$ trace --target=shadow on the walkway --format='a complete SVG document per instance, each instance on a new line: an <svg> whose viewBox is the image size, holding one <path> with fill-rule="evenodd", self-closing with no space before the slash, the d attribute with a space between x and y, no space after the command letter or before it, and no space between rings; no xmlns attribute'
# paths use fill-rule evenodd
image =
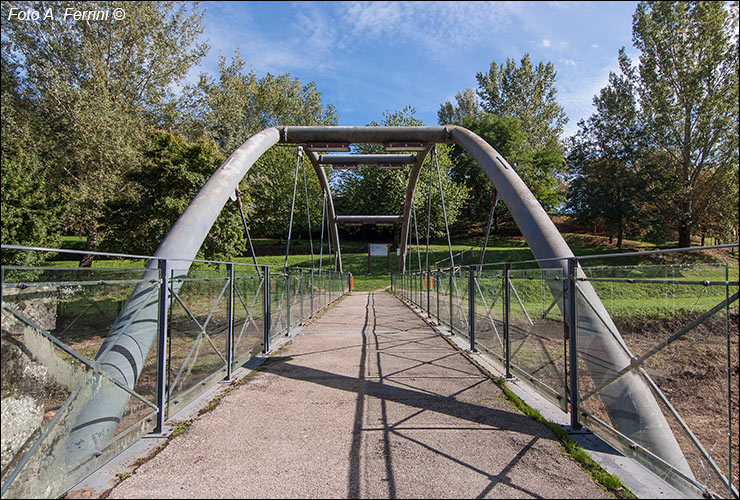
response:
<svg viewBox="0 0 740 500"><path fill-rule="evenodd" d="M479 498L485 497L497 484L502 483L535 498L542 498L529 489L513 483L508 476L509 471L521 460L539 439L553 440L554 436L544 426L536 425L530 418L515 411L507 411L458 400L457 396L486 381L481 375L453 394L444 396L413 384L415 379L423 380L452 378L443 374L411 378L402 382L389 378L404 371L422 366L437 366L442 370L461 371L454 368L435 365L436 361L460 355L449 345L450 352L441 352L439 358L428 360L428 351L418 351L427 355L427 359L404 352L403 356L391 355L417 365L383 374L383 360L389 349L408 346L410 342L402 341L390 346L381 346L389 332L376 333L377 319L374 293L369 293L365 309L365 319L361 330L362 340L358 377L352 377L296 364L303 355L271 357L263 370L286 378L309 382L344 391L353 392L357 395L350 453L348 498L357 498L362 495L360 482L361 474L360 462L363 432L382 432L388 498L397 498L391 442L392 436L406 440L439 456L485 477L489 483L479 494ZM442 451L408 435L405 431L509 431L533 436L531 440L496 475ZM467 426L452 425L442 426L416 426L407 422L426 411L438 413L475 424ZM371 428L364 427L365 402L367 397L376 399L380 402L381 425ZM387 405L390 401L416 410L394 423L389 422ZM375 352L378 375L366 380L368 355ZM469 372L463 372L467 377L455 377L458 384L471 376ZM399 330L399 336L405 335Z"/></svg>

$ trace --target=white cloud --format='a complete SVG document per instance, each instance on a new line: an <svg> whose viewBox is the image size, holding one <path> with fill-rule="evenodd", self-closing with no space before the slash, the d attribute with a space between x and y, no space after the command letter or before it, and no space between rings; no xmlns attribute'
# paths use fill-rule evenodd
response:
<svg viewBox="0 0 740 500"><path fill-rule="evenodd" d="M574 60L570 59L560 59L561 60L559 61L567 66L576 66L577 64Z"/></svg>
<svg viewBox="0 0 740 500"><path fill-rule="evenodd" d="M551 44L550 40L547 39L543 39L542 42L542 46L546 48L548 48L552 45Z"/></svg>
<svg viewBox="0 0 740 500"><path fill-rule="evenodd" d="M448 52L477 46L493 39L498 32L509 31L507 27L516 21L516 14L522 10L522 6L515 2L362 2L340 2L335 4L339 12L338 18L342 24L347 26L350 36L379 39L393 39L396 44L411 43L421 46L421 50Z"/></svg>
<svg viewBox="0 0 740 500"><path fill-rule="evenodd" d="M558 102L565 108L569 121L564 128L563 137L574 135L577 130L577 122L581 119L587 119L593 112L593 98L608 84L609 72L619 72L617 60L598 69L590 68L586 71L584 69L576 70L567 81L558 85ZM575 71L570 69L566 71Z"/></svg>

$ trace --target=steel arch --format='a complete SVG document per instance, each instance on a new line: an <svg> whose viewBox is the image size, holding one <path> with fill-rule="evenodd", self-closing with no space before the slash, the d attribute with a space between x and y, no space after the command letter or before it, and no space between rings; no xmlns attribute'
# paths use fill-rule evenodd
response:
<svg viewBox="0 0 740 500"><path fill-rule="evenodd" d="M459 126L424 127L290 127L271 127L253 136L237 149L212 176L177 220L155 253L155 257L169 260L177 269L187 270L224 205L249 169L268 149L278 143L304 145L323 142L378 143L391 142L455 143L469 153L484 170L508 208L537 259L561 259L547 261L546 266L564 268L572 252L542 207L514 170L496 150L471 131ZM603 395L608 412L616 428L647 448L657 451L659 456L689 476L691 471L657 403L645 383L633 373L613 383ZM133 292L108 335L104 347L106 351L98 363L116 368L110 375L127 383L135 384L145 360L156 339L157 302L143 303L146 284ZM92 454L97 446L111 439L129 396L125 392L99 390L87 403L78 418L70 443L68 461L73 462ZM629 365L629 359L609 331L617 331L592 287L586 282L582 292L596 308L580 307L578 321L585 334L587 350L601 361L607 360L611 369L618 370ZM308 154L329 201L330 231L337 251L335 265L341 269L336 215L330 195L328 182L315 154ZM404 207L402 243L404 252L411 202L424 156L420 155L412 170ZM592 363L588 368L597 379L603 368ZM136 310L138 320L130 324L126 321ZM567 311L570 305L564 300L559 306ZM116 349L110 349L110 343L115 343ZM156 268L156 261L149 268Z"/></svg>

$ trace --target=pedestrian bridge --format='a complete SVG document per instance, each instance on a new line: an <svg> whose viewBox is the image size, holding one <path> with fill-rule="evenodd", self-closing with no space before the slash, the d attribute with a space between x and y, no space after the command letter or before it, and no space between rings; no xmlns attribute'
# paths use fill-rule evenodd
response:
<svg viewBox="0 0 740 500"><path fill-rule="evenodd" d="M399 223L403 229L398 273L393 276L392 292L428 321L430 339L442 332L463 340L465 350L501 367L503 379L520 381L557 410L552 414L576 434L587 428L658 475L683 494L737 497L737 387L737 304L737 267L688 264L670 251L594 256L575 256L516 172L490 145L465 128L450 127L276 127L258 133L237 149L213 175L176 222L153 256L100 254L134 263L115 268L3 267L3 394L2 497L57 497L144 436L164 436L173 419L210 388L234 379L236 369L275 353L276 345L302 328L321 323L317 315L337 314L332 324L346 330L344 337L362 345L353 381L318 367L303 367L280 355L264 365L294 383L325 378L324 388L355 395L348 464L337 487L349 495L373 495L381 491L368 484L371 459L360 455L370 402L380 400L382 447L375 450L383 459L387 497L416 492L394 466L393 442L403 450L413 440L394 434L406 420L387 413L397 404L422 414L440 414L440 425L456 429L459 408L478 411L481 425L490 425L503 408L459 400L469 393L451 377L445 390L383 378L405 367L390 363L408 358L408 354L379 355L377 320L404 346L417 342L403 330L400 313L387 317L374 303L381 297L400 307L398 299L380 292L368 295L364 319L341 311L360 296L350 292L351 277L343 272L337 225L344 223ZM420 263L414 272L410 254L414 201L420 170L429 165L429 193L433 192L434 167L444 214L444 198L435 144L454 143L471 155L486 173L530 245L535 261L486 264L484 242L478 266L456 266L448 229L449 266L440 270ZM229 197L240 204L238 184L257 159L274 144L296 146L297 155L285 260L282 267L198 261L195 256ZM402 215L336 215L325 169L360 165L409 169L409 181ZM308 158L324 190L324 220L332 250L331 267L292 268L287 266L300 165ZM506 494L501 489L511 478L505 463L475 462L451 453L448 460L480 474L470 495L540 495L521 482ZM358 144L382 145L386 155L329 154ZM681 265L635 266L663 252ZM3 246L3 252L56 252L60 250ZM432 469L413 475L415 484L430 484ZM320 350L326 358L353 349L327 347ZM314 337L305 335L291 341L291 348ZM419 367L439 366L422 356ZM729 248L736 245L684 251L691 252ZM703 391L691 390L704 377ZM485 433L466 434L472 442ZM246 426L259 436L263 427ZM455 412L444 407L458 401ZM697 364L695 352L705 353Z"/></svg>
<svg viewBox="0 0 740 500"><path fill-rule="evenodd" d="M513 264L395 274L392 291L350 292L348 276L332 271L272 268L230 263L192 268L187 277L169 276L181 282L164 295L165 275L148 280L144 258L140 268L3 268L3 497L57 497L72 489L80 495L112 489L111 497L297 497L563 497L597 497L606 493L561 450L559 438L545 425L520 413L501 391L505 385L569 435L641 497L695 497L687 480L648 454L642 458L610 424L587 369L580 363L571 369L567 318L557 309L553 282L568 290L564 274ZM737 400L737 377L722 378L737 362L737 284L726 265L698 264L682 266L582 266L612 312L628 306L640 312L631 295L660 294L663 310L680 319L690 310L694 319L646 342L642 328L621 330L639 371L642 365L690 432L675 433L706 489L721 498L721 477L731 478L729 445L723 449L715 434L731 436L730 404ZM152 301L172 301L164 321L165 349L156 342L132 391L115 386L130 396L112 439L78 462L67 464L67 450L85 400L79 395L99 387L106 376L95 359L126 299L143 281L156 287ZM589 432L573 432L570 395L573 370L579 393L579 421ZM146 464L141 459L190 424L189 429ZM689 362L700 350L705 378L691 372ZM710 457L720 473L702 468L697 457ZM162 379L167 384L163 402L156 388ZM692 387L689 395L671 389L682 384ZM692 437L706 453L691 452ZM624 254L599 259L624 263ZM166 424L156 429L160 412ZM615 449L604 453L604 440ZM701 425L711 415L714 426ZM631 259L651 256L631 253Z"/></svg>

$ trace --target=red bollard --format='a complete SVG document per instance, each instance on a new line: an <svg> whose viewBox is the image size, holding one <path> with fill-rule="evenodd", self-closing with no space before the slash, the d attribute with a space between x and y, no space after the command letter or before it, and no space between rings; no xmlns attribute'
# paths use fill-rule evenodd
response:
<svg viewBox="0 0 740 500"><path fill-rule="evenodd" d="M427 290L430 290L434 288L434 278L433 276L431 277L425 277L425 286Z"/></svg>

